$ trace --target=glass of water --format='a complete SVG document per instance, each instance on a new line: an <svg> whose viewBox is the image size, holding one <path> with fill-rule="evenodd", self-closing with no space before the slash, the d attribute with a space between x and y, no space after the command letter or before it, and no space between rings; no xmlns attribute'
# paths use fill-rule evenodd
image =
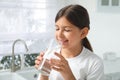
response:
<svg viewBox="0 0 120 80"><path fill-rule="evenodd" d="M53 40L50 40L50 43L48 48L43 57L43 60L40 64L39 69L38 67L39 72L43 75L49 76L49 75L51 71L51 65L49 63L49 59L52 58L59 58L55 56L54 53L55 52L61 53L60 52L60 48L61 46L57 43L55 39L51 39Z"/></svg>

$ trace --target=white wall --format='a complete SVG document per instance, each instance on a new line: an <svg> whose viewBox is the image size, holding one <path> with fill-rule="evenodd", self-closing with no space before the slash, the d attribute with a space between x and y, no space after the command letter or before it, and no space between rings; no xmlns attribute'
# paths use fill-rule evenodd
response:
<svg viewBox="0 0 120 80"><path fill-rule="evenodd" d="M97 0L79 0L79 3L84 6L88 10L91 22L90 26L91 28L89 35L88 34L89 40L90 40L96 54L97 54L102 57L103 57L103 53L110 52L114 52L118 54L116 55L120 57L120 48L119 50L120 46L120 36L119 38L120 30L119 32L120 28L120 12L112 13L112 10L110 13L106 12L100 12L97 7L98 7L97 4Z"/></svg>

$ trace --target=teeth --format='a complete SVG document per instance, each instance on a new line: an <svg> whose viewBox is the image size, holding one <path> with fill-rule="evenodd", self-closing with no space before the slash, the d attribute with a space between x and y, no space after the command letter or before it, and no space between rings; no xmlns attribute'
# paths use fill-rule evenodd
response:
<svg viewBox="0 0 120 80"><path fill-rule="evenodd" d="M65 42L60 42L60 45L63 45L64 43Z"/></svg>
<svg viewBox="0 0 120 80"><path fill-rule="evenodd" d="M60 40L59 43L61 45L63 45L66 41L67 40L62 41L64 40Z"/></svg>

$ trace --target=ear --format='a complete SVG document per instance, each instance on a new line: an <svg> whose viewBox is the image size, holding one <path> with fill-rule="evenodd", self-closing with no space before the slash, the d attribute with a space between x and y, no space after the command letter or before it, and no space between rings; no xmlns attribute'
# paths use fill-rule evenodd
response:
<svg viewBox="0 0 120 80"><path fill-rule="evenodd" d="M87 36L89 29L86 27L82 29L81 32L81 39L85 38Z"/></svg>

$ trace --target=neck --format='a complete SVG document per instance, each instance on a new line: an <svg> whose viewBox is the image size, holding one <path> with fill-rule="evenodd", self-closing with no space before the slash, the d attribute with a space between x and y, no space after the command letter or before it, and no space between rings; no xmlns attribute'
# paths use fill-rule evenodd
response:
<svg viewBox="0 0 120 80"><path fill-rule="evenodd" d="M62 56L66 58L71 58L76 56L80 54L83 48L83 46L78 47L80 48L76 47L67 49L62 48L61 51Z"/></svg>

